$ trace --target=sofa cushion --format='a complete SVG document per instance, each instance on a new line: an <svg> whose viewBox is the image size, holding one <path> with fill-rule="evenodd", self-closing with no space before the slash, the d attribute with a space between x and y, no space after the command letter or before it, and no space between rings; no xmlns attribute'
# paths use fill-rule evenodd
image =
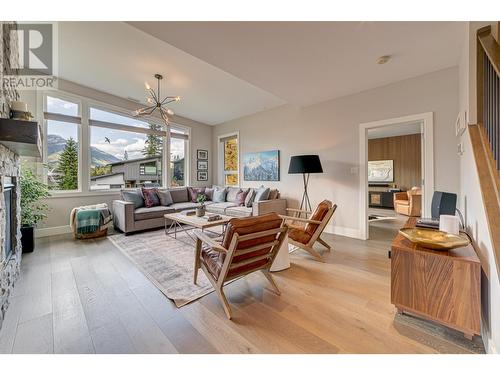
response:
<svg viewBox="0 0 500 375"><path fill-rule="evenodd" d="M236 197L235 203L239 206L244 206L245 201L246 197L249 192L250 189L245 189L247 190L241 190L239 191Z"/></svg>
<svg viewBox="0 0 500 375"><path fill-rule="evenodd" d="M188 202L189 200L188 193L188 189L184 187L185 188L177 188L169 189L173 202L173 203Z"/></svg>
<svg viewBox="0 0 500 375"><path fill-rule="evenodd" d="M144 207L144 200L140 189L126 189L128 190L123 189L122 191L121 189L121 199L125 201L133 203L135 209L142 207Z"/></svg>
<svg viewBox="0 0 500 375"><path fill-rule="evenodd" d="M247 207L252 207L252 205L255 195L255 189L249 189L249 191L245 199L245 201L244 205Z"/></svg>
<svg viewBox="0 0 500 375"><path fill-rule="evenodd" d="M226 188L216 187L214 189L212 202L213 201L215 203L225 202L226 200L227 190Z"/></svg>
<svg viewBox="0 0 500 375"><path fill-rule="evenodd" d="M213 200L213 195L215 188L210 188L208 186L205 190L205 195L207 196L207 200Z"/></svg>
<svg viewBox="0 0 500 375"><path fill-rule="evenodd" d="M155 219L163 217L164 214L169 213L173 213L174 211L172 208L163 206L157 206L153 207L149 207L151 208L145 207L137 208L134 212L134 220L137 221L145 220L150 219Z"/></svg>
<svg viewBox="0 0 500 375"><path fill-rule="evenodd" d="M174 209L176 212L184 210L194 209L200 206L200 204L191 202L177 202L179 203L174 203L168 207Z"/></svg>
<svg viewBox="0 0 500 375"><path fill-rule="evenodd" d="M172 204L173 202L173 200L169 190L167 189L156 189L156 192L160 200L160 204L163 206L168 206Z"/></svg>
<svg viewBox="0 0 500 375"><path fill-rule="evenodd" d="M227 192L226 201L229 202L236 202L237 197L238 193L242 191L240 188L234 187L229 187L228 189L227 187Z"/></svg>
<svg viewBox="0 0 500 375"><path fill-rule="evenodd" d="M270 188L267 188L263 186L260 186L256 191L255 197L254 198L254 202L256 202L268 200L270 191Z"/></svg>
<svg viewBox="0 0 500 375"><path fill-rule="evenodd" d="M145 207L150 207L159 206L160 204L160 200L157 194L156 193L156 188L144 188L144 186L141 190L144 199L144 203Z"/></svg>
<svg viewBox="0 0 500 375"><path fill-rule="evenodd" d="M191 202L196 203L197 201L198 195L205 194L205 189L204 187L200 188L192 187L188 187L189 196L191 201Z"/></svg>
<svg viewBox="0 0 500 375"><path fill-rule="evenodd" d="M206 206L206 211L210 212L211 213L221 214L225 214L225 210L230 207L237 207L236 203L232 202L219 202L215 203L215 202Z"/></svg>
<svg viewBox="0 0 500 375"><path fill-rule="evenodd" d="M247 217L252 216L252 207L239 206L237 207L229 207L225 210L225 214L229 216L240 217Z"/></svg>

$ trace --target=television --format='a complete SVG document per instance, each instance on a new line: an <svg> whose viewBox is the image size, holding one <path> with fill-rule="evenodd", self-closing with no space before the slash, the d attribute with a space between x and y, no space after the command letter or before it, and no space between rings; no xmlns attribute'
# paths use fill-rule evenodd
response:
<svg viewBox="0 0 500 375"><path fill-rule="evenodd" d="M368 161L368 183L389 183L394 182L394 175L393 160L379 160L375 161Z"/></svg>

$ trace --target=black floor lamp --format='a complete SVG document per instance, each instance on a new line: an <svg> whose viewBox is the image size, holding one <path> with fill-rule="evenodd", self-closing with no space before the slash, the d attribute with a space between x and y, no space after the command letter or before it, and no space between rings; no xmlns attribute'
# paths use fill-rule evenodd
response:
<svg viewBox="0 0 500 375"><path fill-rule="evenodd" d="M303 178L304 190L300 207L301 210L312 211L312 209L308 194L308 190L309 175L312 173L323 173L323 171L320 159L318 155L300 155L296 156L291 156L288 174L303 174Z"/></svg>

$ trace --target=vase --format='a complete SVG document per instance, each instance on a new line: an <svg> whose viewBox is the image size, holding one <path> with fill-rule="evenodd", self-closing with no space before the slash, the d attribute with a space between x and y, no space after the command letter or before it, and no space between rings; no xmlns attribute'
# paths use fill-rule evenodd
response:
<svg viewBox="0 0 500 375"><path fill-rule="evenodd" d="M205 207L203 206L196 208L196 215L197 217L201 217L205 215Z"/></svg>

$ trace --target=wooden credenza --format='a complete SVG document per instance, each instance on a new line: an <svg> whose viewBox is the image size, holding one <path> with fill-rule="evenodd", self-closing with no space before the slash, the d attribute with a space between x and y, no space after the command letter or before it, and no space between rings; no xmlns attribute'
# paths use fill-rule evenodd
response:
<svg viewBox="0 0 500 375"><path fill-rule="evenodd" d="M480 334L480 319L481 315L480 292L481 268L479 259L472 245L447 251L437 251L421 247L415 244L398 234L391 245L391 302L395 305L399 312L407 312L439 323L460 331L468 338ZM410 218L404 227L413 227L416 222L416 218Z"/></svg>

